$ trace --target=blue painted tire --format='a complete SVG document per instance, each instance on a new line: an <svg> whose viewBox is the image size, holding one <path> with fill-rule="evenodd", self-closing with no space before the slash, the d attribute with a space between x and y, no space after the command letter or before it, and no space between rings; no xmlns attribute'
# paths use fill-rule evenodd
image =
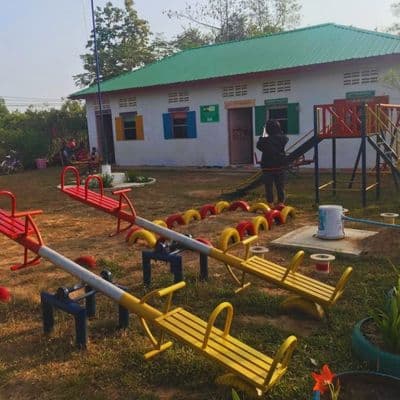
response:
<svg viewBox="0 0 400 400"><path fill-rule="evenodd" d="M372 319L373 318L366 318L357 323L353 329L352 338L352 349L356 356L360 359L367 362L372 369L381 373L387 374L395 377L400 378L400 355L387 352L381 350L367 339L362 332L361 328L364 323Z"/></svg>

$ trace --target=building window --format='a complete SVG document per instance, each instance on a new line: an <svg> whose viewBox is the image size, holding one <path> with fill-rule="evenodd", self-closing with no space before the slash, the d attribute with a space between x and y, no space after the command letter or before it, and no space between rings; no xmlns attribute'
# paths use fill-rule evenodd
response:
<svg viewBox="0 0 400 400"><path fill-rule="evenodd" d="M125 140L135 140L136 138L136 117L137 113L135 112L130 112L126 113L120 113L120 117L122 118L123 124L123 132Z"/></svg>
<svg viewBox="0 0 400 400"><path fill-rule="evenodd" d="M275 81L267 81L263 83L263 93L277 93L290 92L291 90L291 80L279 80Z"/></svg>
<svg viewBox="0 0 400 400"><path fill-rule="evenodd" d="M164 134L164 139L182 139L195 138L197 137L196 128L196 115L194 111L191 111L187 108L180 109L169 109L168 113L163 114Z"/></svg>
<svg viewBox="0 0 400 400"><path fill-rule="evenodd" d="M189 95L187 91L174 91L169 93L168 94L168 103L182 103L189 102Z"/></svg>
<svg viewBox="0 0 400 400"><path fill-rule="evenodd" d="M255 106L255 135L262 135L265 124L268 119L273 119L279 121L283 132L289 135L296 135L300 133L299 126L299 103L289 103L284 105L265 105Z"/></svg>
<svg viewBox="0 0 400 400"><path fill-rule="evenodd" d="M358 85L363 84L373 83L377 82L379 77L377 69L373 68L375 69L365 69L357 71L348 72L344 73L344 77L343 80L344 86Z"/></svg>
<svg viewBox="0 0 400 400"><path fill-rule="evenodd" d="M247 95L247 84L242 84L240 85L236 85L223 87L222 93L222 97L226 98L227 97L236 97L243 96Z"/></svg>
<svg viewBox="0 0 400 400"><path fill-rule="evenodd" d="M135 112L128 112L124 113L120 113L115 119L116 141L138 140L144 140L143 121L143 117Z"/></svg>
<svg viewBox="0 0 400 400"><path fill-rule="evenodd" d="M188 128L187 113L188 115L187 111L180 111L171 113L172 119L172 130L173 138L178 139L183 138L187 138Z"/></svg>
<svg viewBox="0 0 400 400"><path fill-rule="evenodd" d="M267 119L272 119L278 121L284 134L288 134L288 108L289 107L285 106L283 107L269 108L267 114L268 114Z"/></svg>
<svg viewBox="0 0 400 400"><path fill-rule="evenodd" d="M129 97L120 98L119 101L119 107L122 108L129 108L136 107L137 104L135 96L131 96Z"/></svg>

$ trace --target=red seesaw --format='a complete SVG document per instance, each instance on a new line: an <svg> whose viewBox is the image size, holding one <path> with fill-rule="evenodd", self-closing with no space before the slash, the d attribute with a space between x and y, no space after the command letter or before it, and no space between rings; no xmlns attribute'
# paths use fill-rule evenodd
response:
<svg viewBox="0 0 400 400"><path fill-rule="evenodd" d="M99 176L91 175L86 178L84 186L81 183L79 172L74 166L68 166L63 169L61 176L61 191L73 198L86 204L101 210L116 217L117 217L117 231L109 236L113 236L128 229L133 226L136 218L136 213L134 208L126 193L132 189L123 189L112 191L112 195L119 196L118 200L109 197L104 195L104 189L102 180ZM65 176L68 171L71 171L75 176L75 184L70 186L65 186ZM99 191L98 193L92 190L89 190L89 182L95 179L98 183ZM128 222L128 226L121 229L121 221ZM123 211L128 208L129 212Z"/></svg>
<svg viewBox="0 0 400 400"><path fill-rule="evenodd" d="M11 209L10 213L0 208L0 232L20 244L24 247L24 259L22 263L12 266L10 270L16 270L38 264L40 258L37 254L39 248L43 245L43 241L39 231L32 218L32 216L43 213L41 210L36 210L24 212L16 212L16 198L10 191L0 191L0 196L5 196L9 198L11 202ZM29 251L30 251L36 255L29 259Z"/></svg>

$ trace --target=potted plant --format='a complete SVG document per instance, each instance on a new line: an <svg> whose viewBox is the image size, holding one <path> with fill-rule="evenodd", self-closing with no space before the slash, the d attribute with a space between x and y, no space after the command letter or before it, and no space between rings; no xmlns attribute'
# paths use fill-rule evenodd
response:
<svg viewBox="0 0 400 400"><path fill-rule="evenodd" d="M397 377L400 377L400 276L396 285L390 292L385 304L381 309L374 312L372 317L364 319L356 324L352 336L352 347L354 352L361 360L366 361L373 370L377 371Z"/></svg>

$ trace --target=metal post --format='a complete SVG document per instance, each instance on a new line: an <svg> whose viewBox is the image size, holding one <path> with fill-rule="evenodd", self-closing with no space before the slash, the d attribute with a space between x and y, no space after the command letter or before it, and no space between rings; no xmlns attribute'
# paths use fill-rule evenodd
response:
<svg viewBox="0 0 400 400"><path fill-rule="evenodd" d="M314 170L315 192L315 201L317 205L320 203L319 187L320 183L319 168L319 164L318 143L318 118L317 111L318 111L316 106L314 106Z"/></svg>
<svg viewBox="0 0 400 400"><path fill-rule="evenodd" d="M103 159L105 164L109 164L109 158L107 141L104 134L104 128L103 113L101 93L100 82L100 69L98 52L97 43L97 35L96 26L94 5L94 1L91 0L91 8L93 29L94 45L94 50L96 69L97 96L98 100L100 116L100 138L102 142L103 146Z"/></svg>
<svg viewBox="0 0 400 400"><path fill-rule="evenodd" d="M352 173L352 175L349 182L348 188L351 189L354 182L354 181L357 171L361 156L362 150L362 144L361 144L358 152Z"/></svg>
<svg viewBox="0 0 400 400"><path fill-rule="evenodd" d="M366 148L367 135L366 128L366 109L367 105L364 103L362 103L361 114L361 137L362 169L362 183L361 187L362 193L362 206L366 208L367 202L367 194L366 190L367 186L367 171Z"/></svg>
<svg viewBox="0 0 400 400"><path fill-rule="evenodd" d="M48 300L48 294L43 292L41 294L41 306L42 310L43 328L45 334L51 333L54 327L54 311L52 306Z"/></svg>
<svg viewBox="0 0 400 400"><path fill-rule="evenodd" d="M381 164L381 160L379 152L377 150L376 155L376 196L376 200L380 200L381 184L381 170L380 172Z"/></svg>
<svg viewBox="0 0 400 400"><path fill-rule="evenodd" d="M332 188L332 195L335 196L336 196L337 179L337 174L336 167L337 169L336 156L336 138L333 138L332 141L332 179L333 183Z"/></svg>
<svg viewBox="0 0 400 400"><path fill-rule="evenodd" d="M94 292L92 293L85 298L85 305L88 319L89 318L94 317L96 313L96 297L95 293L91 287L87 285L85 287L85 292L86 294L92 291Z"/></svg>
<svg viewBox="0 0 400 400"><path fill-rule="evenodd" d="M208 256L204 254L200 253L200 280L203 281L209 280L208 279Z"/></svg>

